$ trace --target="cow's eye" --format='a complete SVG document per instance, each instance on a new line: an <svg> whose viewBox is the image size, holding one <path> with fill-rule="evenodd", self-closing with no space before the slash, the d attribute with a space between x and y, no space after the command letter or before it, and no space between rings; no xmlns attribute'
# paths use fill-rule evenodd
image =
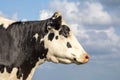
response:
<svg viewBox="0 0 120 80"><path fill-rule="evenodd" d="M67 41L67 46L68 48L72 48L71 44L68 42Z"/></svg>

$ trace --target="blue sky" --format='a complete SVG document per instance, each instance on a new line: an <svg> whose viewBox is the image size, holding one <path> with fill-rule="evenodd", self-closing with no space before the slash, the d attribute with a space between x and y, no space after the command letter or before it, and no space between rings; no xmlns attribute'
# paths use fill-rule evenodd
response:
<svg viewBox="0 0 120 80"><path fill-rule="evenodd" d="M120 78L120 27L120 0L35 0L37 1L29 0L1 0L0 3L0 16L2 16L15 20L36 20L45 19L49 17L56 11L60 11L68 24L69 24L74 33L82 45L85 49L90 55L91 59L88 63L84 65L80 65L70 64L71 65L55 64L50 62L46 62L43 64L37 69L33 78L33 80L84 80L119 80Z"/></svg>

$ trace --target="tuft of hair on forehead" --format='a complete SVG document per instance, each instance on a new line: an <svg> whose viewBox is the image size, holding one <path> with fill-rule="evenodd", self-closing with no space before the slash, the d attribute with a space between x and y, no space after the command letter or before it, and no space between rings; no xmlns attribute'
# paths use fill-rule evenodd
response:
<svg viewBox="0 0 120 80"><path fill-rule="evenodd" d="M55 19L61 17L62 26L63 25L68 25L62 17L62 14L58 11L54 13L52 17L52 19Z"/></svg>
<svg viewBox="0 0 120 80"><path fill-rule="evenodd" d="M55 12L52 17L52 19L58 18L58 17L62 16L60 12Z"/></svg>

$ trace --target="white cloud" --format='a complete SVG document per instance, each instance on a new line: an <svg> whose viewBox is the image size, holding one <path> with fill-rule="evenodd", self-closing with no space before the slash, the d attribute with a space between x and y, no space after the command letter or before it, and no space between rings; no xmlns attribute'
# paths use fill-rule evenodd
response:
<svg viewBox="0 0 120 80"><path fill-rule="evenodd" d="M3 14L0 10L0 16L4 15Z"/></svg>
<svg viewBox="0 0 120 80"><path fill-rule="evenodd" d="M83 9L81 14L80 17L82 17L82 21L85 23L90 24L110 24L112 20L111 17L107 12L108 11L105 11L103 7L100 3L96 2L85 2L85 8Z"/></svg>
<svg viewBox="0 0 120 80"><path fill-rule="evenodd" d="M89 51L91 54L91 60L94 62L96 62L96 59L98 63L98 61L103 62L103 61L106 62L103 60L116 59L120 58L120 52L119 54L120 50L119 51L120 47L118 44L120 43L120 38L116 33L114 28L112 27L110 27L110 28L102 30L97 30L93 29L89 30L91 29L87 30L83 30L82 32L79 32L80 36L79 37L80 40L84 40L82 41L85 46L87 46L88 53Z"/></svg>
<svg viewBox="0 0 120 80"><path fill-rule="evenodd" d="M104 45L102 46L111 44L116 45L118 44L119 41L120 43L120 37L115 33L115 29L112 27L102 30L90 29L86 30L86 29L82 31L82 33L80 32L79 35L80 33L81 35L80 34L80 37L88 39L88 42L85 44L90 44L94 45L97 44L102 45L100 46ZM87 37L81 36L82 35L82 34L88 35L90 37L85 38ZM104 40L104 44L101 44L102 41L103 42ZM95 41L94 42L94 40L95 40ZM111 43L111 42L112 42L113 43ZM100 44L99 44L99 43L100 43Z"/></svg>
<svg viewBox="0 0 120 80"><path fill-rule="evenodd" d="M13 14L11 18L14 20L18 20L18 13L17 12Z"/></svg>
<svg viewBox="0 0 120 80"><path fill-rule="evenodd" d="M44 20L50 18L51 17L53 13L49 11L45 10L41 10L40 13L40 20Z"/></svg>

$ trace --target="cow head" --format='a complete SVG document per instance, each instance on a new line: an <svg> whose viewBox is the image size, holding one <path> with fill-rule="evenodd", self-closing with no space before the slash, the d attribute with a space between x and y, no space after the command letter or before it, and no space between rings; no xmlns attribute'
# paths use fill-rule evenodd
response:
<svg viewBox="0 0 120 80"><path fill-rule="evenodd" d="M48 21L47 26L48 34L43 38L44 42L44 47L48 49L48 52L46 57L47 61L51 61L57 63L69 64L71 63L82 64L88 62L89 58L88 54L86 53L80 44L77 40L68 26L63 20L61 14L62 13L56 12Z"/></svg>

